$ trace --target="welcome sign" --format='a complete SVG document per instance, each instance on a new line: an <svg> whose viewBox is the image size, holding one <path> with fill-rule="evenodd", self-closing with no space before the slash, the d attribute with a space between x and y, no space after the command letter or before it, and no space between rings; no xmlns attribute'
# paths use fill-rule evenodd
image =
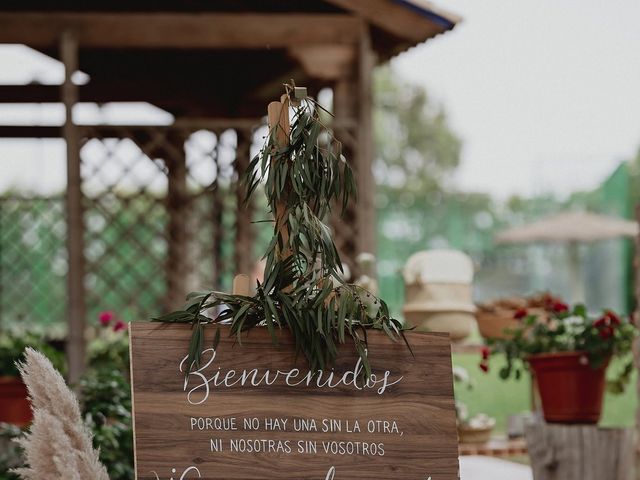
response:
<svg viewBox="0 0 640 480"><path fill-rule="evenodd" d="M407 334L414 354L404 346L375 331L368 334L372 376L363 380L361 362L347 343L332 370L310 371L303 357L296 359L293 341L284 329L279 336L280 342L275 347L266 331L255 329L244 336L240 345L224 326L218 347L204 350L200 367L185 378L186 356L191 330L187 325L136 322L130 326L136 471L137 480L269 480L273 479L302 480L456 480L458 476L458 451L449 341L447 335L415 333ZM205 345L213 345L215 326L207 329Z"/></svg>

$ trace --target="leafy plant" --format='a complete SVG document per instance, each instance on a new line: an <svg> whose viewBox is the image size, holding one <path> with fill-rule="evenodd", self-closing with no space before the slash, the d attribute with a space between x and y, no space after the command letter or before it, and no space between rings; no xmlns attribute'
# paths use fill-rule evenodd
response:
<svg viewBox="0 0 640 480"><path fill-rule="evenodd" d="M128 345L126 330L101 321L104 330L103 334L89 345L89 370L79 383L83 419L94 435L93 443L96 448L100 447L100 459L109 472L111 480L129 480L134 477L133 464L133 440L131 412L131 395L128 380ZM47 355L59 370L63 364L63 355L50 347L38 337L32 335L4 333L0 338L1 374L9 374L15 371L7 368L16 358L22 360L25 346L31 346L38 349ZM9 472L10 469L24 466L21 451L18 445L10 440L22 436L22 431L17 427L6 424L0 424L0 480L16 480L20 477Z"/></svg>
<svg viewBox="0 0 640 480"><path fill-rule="evenodd" d="M529 356L544 353L567 352L571 351L584 352L585 357L593 368L598 368L605 364L613 357L620 357L628 359L614 379L608 381L608 389L614 393L622 393L633 372L633 361L630 357L634 338L637 334L636 328L629 322L624 320L612 311L606 309L600 317L594 319L590 318L584 305L577 305L572 309L563 304L557 304L548 318L542 318L537 315L527 314L526 310L520 310L515 314L523 320L522 327L512 330L512 338L490 341L491 354L503 354L508 362L499 372L501 378L506 379L512 376L519 378ZM486 365L486 357L481 365Z"/></svg>
<svg viewBox="0 0 640 480"><path fill-rule="evenodd" d="M107 469L111 480L129 480L134 477L133 462L133 439L131 409L131 391L129 383L129 345L126 324L111 311L106 311L99 314L98 318L101 328L100 335L92 341L88 348L89 370L80 381L83 416L86 424L92 430L94 446L100 448L100 459Z"/></svg>
<svg viewBox="0 0 640 480"><path fill-rule="evenodd" d="M122 372L115 368L111 369L102 368L85 376L80 383L80 387L84 419L87 425L93 432L93 443L95 447L100 449L100 459L107 469L111 480L128 480L134 477L133 462L133 442L130 387Z"/></svg>
<svg viewBox="0 0 640 480"><path fill-rule="evenodd" d="M128 338L125 334L120 336L106 339L102 338L98 338L92 341L88 348L89 364L91 370L115 370L120 371L125 378L128 378L129 366L129 347Z"/></svg>
<svg viewBox="0 0 640 480"><path fill-rule="evenodd" d="M20 437L23 433L21 429L14 425L4 423L0 423L0 480L19 480L20 477L16 474L9 472L15 468L23 467L22 453L22 449L14 440Z"/></svg>
<svg viewBox="0 0 640 480"><path fill-rule="evenodd" d="M23 332L3 332L0 336L0 376L18 377L19 375L15 362L24 360L24 352L27 347L31 347L38 350L48 357L56 368L60 371L64 371L64 354L51 347L42 337L34 334Z"/></svg>
<svg viewBox="0 0 640 480"><path fill-rule="evenodd" d="M312 369L323 369L334 363L339 345L350 339L362 360L363 374L369 376L371 371L367 355L368 350L367 331L371 329L384 331L393 341L406 340L400 322L390 316L386 303L361 287L345 283L341 278L342 263L333 241L330 229L323 221L330 213L332 204L339 203L344 209L357 193L353 174L342 152L341 145L320 120L320 105L305 95L298 95L301 90L288 86L281 111L286 116L290 107L293 111L292 124L289 132L281 121L271 126L265 145L252 160L245 179L248 198L262 182L274 220L273 237L265 253L266 263L263 283L257 282L255 296L238 295L221 292L202 292L190 294L185 309L154 319L163 322L191 323L193 331L187 364L192 368L199 365L206 325L224 322L230 323L232 334L242 343L242 334L258 326L265 326L271 335L273 342L277 343L277 328L287 328L293 335L297 353L304 355ZM221 313L213 319L206 316L205 311L221 306Z"/></svg>

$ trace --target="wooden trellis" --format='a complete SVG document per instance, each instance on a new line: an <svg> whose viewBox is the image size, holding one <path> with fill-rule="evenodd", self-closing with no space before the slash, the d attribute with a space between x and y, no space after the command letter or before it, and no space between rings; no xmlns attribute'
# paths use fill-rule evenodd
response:
<svg viewBox="0 0 640 480"><path fill-rule="evenodd" d="M232 273L241 271L249 273L255 260L252 254L253 226L250 214L240 200L242 190L238 187L239 169L247 167L254 128L244 125L226 128L216 125L153 127L79 127L83 225L85 296L88 318L94 318L99 310L116 309L128 320L147 317L180 306L189 291L206 288L229 288ZM206 136L211 145L206 148L197 148L195 135ZM223 143L223 135L232 136L236 132L237 145ZM204 165L207 175L196 172Z"/></svg>
<svg viewBox="0 0 640 480"><path fill-rule="evenodd" d="M73 0L61 6L26 0L17 6L0 7L0 43L23 43L65 63L64 85L0 85L0 102L65 103L65 128L30 125L0 126L0 137L44 138L64 136L67 144L67 181L66 204L68 268L67 289L70 381L75 382L83 370L86 321L100 300L89 286L100 281L129 300L132 309L140 297L134 294L142 285L145 301L174 307L206 271L196 266L212 259L207 269L213 287L223 281L227 270L249 273L253 261L251 209L238 213L242 192L234 188L238 176L246 168L254 127L260 124L264 105L281 93L283 83L292 79L309 87L312 96L324 88L333 89L336 136L343 140L356 173L360 196L357 209L351 206L344 221L332 221L337 245L350 265L358 252L375 250L375 219L372 164L371 76L373 65L453 28L459 19L424 2L380 0L311 0L303 2L162 2L154 5L136 0L110 7ZM152 232L148 247L129 224L114 234L134 250L150 254L154 268L135 264L135 258L119 258L137 281L130 289L116 273L105 273L106 255L119 256L114 246L99 246L105 239L95 217L113 221L115 215L105 206L113 200L125 207L133 201L120 198L122 181L115 177L95 196L89 195L87 172L82 170L90 148L98 143L117 148L116 140L134 144L138 150L137 162L158 164L154 176L166 180L166 196L157 198L142 189L133 193L149 201L134 217ZM147 102L175 116L172 127L78 127L71 113L78 102L100 103L129 101ZM189 176L189 155L184 145L201 128L220 138L224 130L235 129L238 142L228 178L215 176L210 185L194 185ZM89 82L79 87L71 78L79 69L88 74ZM147 278L161 275L166 284L160 289ZM217 164L222 157L214 148L210 153L211 164Z"/></svg>

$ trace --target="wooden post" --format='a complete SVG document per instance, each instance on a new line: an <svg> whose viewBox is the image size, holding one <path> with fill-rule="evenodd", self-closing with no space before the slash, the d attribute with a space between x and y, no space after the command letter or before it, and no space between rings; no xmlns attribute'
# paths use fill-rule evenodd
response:
<svg viewBox="0 0 640 480"><path fill-rule="evenodd" d="M363 252L376 253L375 190L375 183L372 170L374 154L372 112L373 108L372 89L372 78L375 59L368 25L361 21L356 61L351 71L339 78L334 85L334 108L336 128L336 136L342 141L346 156L349 160L355 175L358 191L358 201L349 205L342 219L336 214L332 217L332 224L337 246L344 262L348 264L353 275L357 277L361 273L354 261L357 254Z"/></svg>
<svg viewBox="0 0 640 480"><path fill-rule="evenodd" d="M599 428L594 425L559 425L537 423L526 427L526 437L535 480L631 480L633 460L633 430L620 428Z"/></svg>
<svg viewBox="0 0 640 480"><path fill-rule="evenodd" d="M237 143L235 164L235 168L238 179L235 190L236 200L236 224L234 258L235 270L237 273L248 274L252 272L254 259L253 252L253 238L252 217L253 211L251 199L245 203L246 191L241 181L250 163L250 150L252 137L250 129L237 129Z"/></svg>
<svg viewBox="0 0 640 480"><path fill-rule="evenodd" d="M336 138L342 142L344 154L348 160L353 171L355 178L359 178L359 164L357 160L358 147L356 127L357 123L357 102L355 73L337 79L334 87L333 106L336 126L335 131ZM355 262L356 256L359 250L358 232L359 224L358 220L359 208L352 200L344 212L335 204L330 220L335 243L343 263L347 264L352 275L351 280L358 277L360 273Z"/></svg>
<svg viewBox="0 0 640 480"><path fill-rule="evenodd" d="M223 290L222 280L225 267L225 260L223 254L223 244L225 240L226 229L223 224L225 205L219 174L217 174L213 184L212 195L212 210L213 234L212 245L213 269L212 281L214 290ZM215 130L216 140L215 153L216 171L220 172L221 141L220 140L223 130Z"/></svg>
<svg viewBox="0 0 640 480"><path fill-rule="evenodd" d="M373 94L372 77L375 64L374 54L371 43L371 37L369 27L366 22L361 22L358 59L358 118L356 159L358 163L357 185L359 194L357 212L358 237L357 253L366 252L376 254L376 231L375 182L373 174L374 147L373 130Z"/></svg>
<svg viewBox="0 0 640 480"><path fill-rule="evenodd" d="M165 159L168 169L168 182L167 207L169 216L168 231L168 251L166 268L167 288L167 293L165 297L165 309L169 311L179 308L185 301L185 297L194 287L190 281L194 268L190 263L188 253L192 236L189 226L190 208L190 200L187 190L187 170L184 149L184 136L178 132L167 132L167 142L175 148L165 148Z"/></svg>
<svg viewBox="0 0 640 480"><path fill-rule="evenodd" d="M633 316L633 320L636 327L640 329L640 232L635 241L634 267L635 277L635 310ZM636 412L635 435L635 476L636 480L640 480L640 405L638 405ZM636 337L633 347L634 361L636 369L640 369L640 339ZM640 226L640 204L636 206L636 220ZM640 374L637 379L636 388L637 395L640 396Z"/></svg>
<svg viewBox="0 0 640 480"><path fill-rule="evenodd" d="M283 95L280 101L271 102L268 106L268 124L270 132L275 131L275 140L277 148L282 148L289 144L290 129L289 106L289 101L288 96ZM277 203L275 215L276 227L280 232L285 245L288 243L289 233L286 223L286 199L282 199ZM281 258L285 258L291 254L286 247L285 250L279 253Z"/></svg>
<svg viewBox="0 0 640 480"><path fill-rule="evenodd" d="M68 275L67 279L68 317L67 353L68 365L68 379L71 384L76 384L86 369L85 346L86 309L84 283L85 268L84 247L84 234L80 148L80 139L78 130L73 119L73 109L78 100L78 87L72 82L72 76L78 69L78 46L76 37L71 31L65 31L60 39L60 55L65 68L65 76L61 91L62 100L65 107L65 122L63 128L67 154L67 187L66 196Z"/></svg>

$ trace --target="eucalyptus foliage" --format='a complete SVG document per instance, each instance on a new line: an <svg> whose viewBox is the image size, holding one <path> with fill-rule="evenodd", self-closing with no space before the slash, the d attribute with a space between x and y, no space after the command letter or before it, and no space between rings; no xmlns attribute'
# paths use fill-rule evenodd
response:
<svg viewBox="0 0 640 480"><path fill-rule="evenodd" d="M362 360L363 374L369 376L371 372L368 356L367 330L383 330L392 340L406 342L401 323L390 316L386 303L361 287L342 281L342 262L332 238L331 230L324 222L335 203L344 209L357 193L352 171L342 153L341 145L323 124L319 115L321 107L311 98L291 98L292 117L288 145L279 144L278 126L271 128L263 148L252 160L245 179L248 198L263 181L270 209L274 217L273 237L265 253L266 264L263 282L257 282L255 296L234 295L222 292L197 292L189 295L187 305L182 309L154 320L163 322L190 323L193 330L187 363L191 369L199 366L201 353L204 347L204 330L206 325L228 323L240 344L244 333L255 327L266 327L274 343L278 342L277 330L287 328L295 340L296 352L305 356L312 370L329 368L336 359L339 345L350 341ZM213 309L219 312L214 319L205 314ZM213 346L220 340L218 329Z"/></svg>

